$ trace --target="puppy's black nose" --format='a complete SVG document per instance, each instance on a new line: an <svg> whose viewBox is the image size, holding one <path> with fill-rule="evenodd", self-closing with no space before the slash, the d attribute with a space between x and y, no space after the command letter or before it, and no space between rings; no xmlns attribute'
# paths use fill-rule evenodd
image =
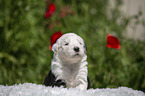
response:
<svg viewBox="0 0 145 96"><path fill-rule="evenodd" d="M77 47L74 47L74 51L77 52L79 52L79 47L75 46Z"/></svg>

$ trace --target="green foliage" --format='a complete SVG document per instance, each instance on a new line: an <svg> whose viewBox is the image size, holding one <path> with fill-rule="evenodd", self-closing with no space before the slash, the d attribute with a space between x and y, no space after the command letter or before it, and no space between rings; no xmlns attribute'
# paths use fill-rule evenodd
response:
<svg viewBox="0 0 145 96"><path fill-rule="evenodd" d="M70 0L72 1L62 0L48 1L56 4L56 12L50 18L46 19L44 17L46 6L46 2L42 1L34 0L24 0L26 1L18 0L13 1L11 0L1 0L0 3L0 41L0 84L2 85L29 82L42 84L45 77L49 71L52 58L53 58L53 52L49 50L49 39L52 34L56 31L61 31L64 33L73 32L81 36L85 41L87 46L88 52L88 60L89 64L88 66L89 72L89 76L92 83L93 88L104 88L108 87L112 88L114 87L125 86L140 90L145 90L145 48L144 41L140 41L132 39L129 39L125 36L127 35L126 28L130 24L131 20L139 20L135 17L142 15L140 14L136 16L127 18L119 11L119 7L121 3L121 0L118 0L114 9L113 8L109 10L109 2L106 0L94 0L96 1L88 0ZM106 48L106 40L107 34L112 34L119 38L121 45L121 50ZM64 17L60 17L60 14L65 6L69 6L69 11Z"/></svg>

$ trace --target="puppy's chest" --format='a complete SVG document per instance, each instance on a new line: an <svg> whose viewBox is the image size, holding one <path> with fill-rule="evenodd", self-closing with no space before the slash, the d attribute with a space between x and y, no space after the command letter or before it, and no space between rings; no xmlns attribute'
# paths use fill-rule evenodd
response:
<svg viewBox="0 0 145 96"><path fill-rule="evenodd" d="M68 87L74 87L78 85L79 83L78 74L79 76L79 71L76 69L71 68L73 69L70 68L68 68L64 70L63 75L63 79L65 80L67 88Z"/></svg>

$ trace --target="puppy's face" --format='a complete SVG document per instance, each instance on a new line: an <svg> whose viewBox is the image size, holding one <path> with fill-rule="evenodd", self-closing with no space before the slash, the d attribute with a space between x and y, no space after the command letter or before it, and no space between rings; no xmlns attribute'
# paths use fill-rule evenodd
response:
<svg viewBox="0 0 145 96"><path fill-rule="evenodd" d="M69 34L65 34L57 40L57 41L53 46L52 50L53 50L55 54L57 54L59 59L60 59L61 62L66 63L77 63L81 61L82 59L86 54L86 47L84 42L82 38L79 36L73 33L67 33Z"/></svg>

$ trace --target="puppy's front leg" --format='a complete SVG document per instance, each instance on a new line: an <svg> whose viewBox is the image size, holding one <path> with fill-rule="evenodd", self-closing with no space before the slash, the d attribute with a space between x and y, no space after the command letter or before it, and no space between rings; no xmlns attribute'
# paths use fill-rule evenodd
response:
<svg viewBox="0 0 145 96"><path fill-rule="evenodd" d="M82 90L86 90L87 88L87 86L88 84L84 82L82 82L76 86L76 88Z"/></svg>

